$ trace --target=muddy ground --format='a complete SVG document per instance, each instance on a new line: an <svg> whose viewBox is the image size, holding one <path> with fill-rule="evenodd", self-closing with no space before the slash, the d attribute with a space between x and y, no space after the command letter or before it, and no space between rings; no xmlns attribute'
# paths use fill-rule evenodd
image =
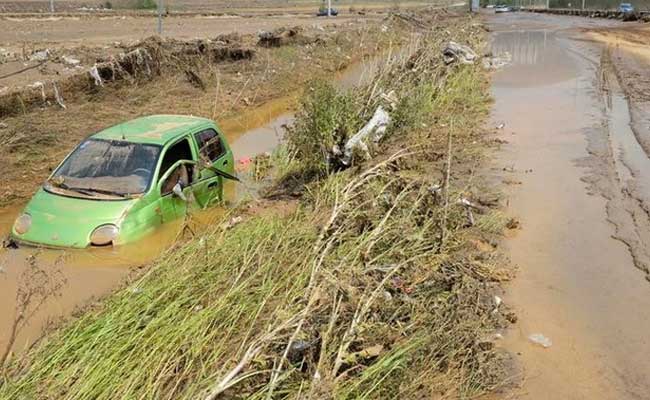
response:
<svg viewBox="0 0 650 400"><path fill-rule="evenodd" d="M519 267L519 275L511 287L506 301L514 305L520 317L518 327L506 338L505 347L518 356L523 367L521 388L514 397L526 399L647 399L650 392L647 379L650 367L646 356L650 350L645 335L649 328L650 288L647 277L650 243L650 199L647 188L650 169L647 144L650 83L650 60L647 56L648 28L644 25L571 17L513 14L506 16L491 16L493 51L511 53L512 63L494 76L493 93L495 100L493 124L506 123L500 138L507 142L498 158L499 175L509 194L509 212L521 218L522 230L507 243L512 259ZM550 340L547 349L530 339L531 334L541 334Z"/></svg>

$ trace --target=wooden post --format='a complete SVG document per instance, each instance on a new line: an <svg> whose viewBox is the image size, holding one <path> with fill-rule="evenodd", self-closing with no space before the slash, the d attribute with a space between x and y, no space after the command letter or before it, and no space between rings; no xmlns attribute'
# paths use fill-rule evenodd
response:
<svg viewBox="0 0 650 400"><path fill-rule="evenodd" d="M158 10L157 8L158 16L158 24L157 29L158 35L162 35L162 22L163 4L163 0L158 0Z"/></svg>

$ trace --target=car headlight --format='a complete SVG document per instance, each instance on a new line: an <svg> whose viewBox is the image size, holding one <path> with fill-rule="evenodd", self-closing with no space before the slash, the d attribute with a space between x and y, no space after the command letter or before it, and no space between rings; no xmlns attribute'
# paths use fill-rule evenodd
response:
<svg viewBox="0 0 650 400"><path fill-rule="evenodd" d="M119 232L119 228L115 225L111 224L106 224L98 227L94 230L90 236L90 240L93 245L102 246L111 244L117 237Z"/></svg>
<svg viewBox="0 0 650 400"><path fill-rule="evenodd" d="M23 214L19 216L16 220L14 224L14 229L16 233L20 234L24 234L29 230L31 226L32 220L31 216L28 214L23 213Z"/></svg>

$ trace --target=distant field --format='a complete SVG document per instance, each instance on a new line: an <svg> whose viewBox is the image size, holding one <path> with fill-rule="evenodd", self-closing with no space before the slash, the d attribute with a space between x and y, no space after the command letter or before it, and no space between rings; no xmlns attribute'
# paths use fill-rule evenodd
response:
<svg viewBox="0 0 650 400"><path fill-rule="evenodd" d="M163 0L166 8L172 11L183 11L212 12L247 9L278 9L282 8L297 9L317 8L322 2L318 0L217 0L213 1L207 0ZM124 9L135 8L136 0L54 0L55 10L59 12L69 12L77 10L83 7L102 7L109 3L115 9ZM49 0L0 0L0 12L10 13L29 12L49 12ZM333 1L334 6L339 8L352 6L369 8L419 4L426 4L437 3L434 1L388 0L373 0L369 1L351 0Z"/></svg>

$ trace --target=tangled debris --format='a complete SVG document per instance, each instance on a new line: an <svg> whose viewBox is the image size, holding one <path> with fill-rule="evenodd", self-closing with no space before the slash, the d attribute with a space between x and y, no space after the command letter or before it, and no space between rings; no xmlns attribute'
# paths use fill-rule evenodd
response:
<svg viewBox="0 0 650 400"><path fill-rule="evenodd" d="M304 45L318 42L320 39L315 36L307 35L302 27L296 26L297 27L289 28L282 27L272 31L260 31L258 34L258 45L262 47L278 47L295 44Z"/></svg>
<svg viewBox="0 0 650 400"><path fill-rule="evenodd" d="M94 93L107 83L121 81L134 82L140 80L150 80L168 71L181 71L187 74L188 81L199 88L203 85L197 73L187 67L199 64L213 64L251 59L256 54L254 50L235 42L236 37L227 36L214 40L204 40L184 41L152 37L126 48L124 52L104 60L100 60L87 70L69 76L52 83L53 90L46 93L43 82L37 82L24 88L10 92L0 96L0 116L7 116L22 112L27 108L45 105L49 103L58 104L63 107L62 94L74 95L78 93ZM79 59L63 56L62 61L78 67ZM39 58L49 56L49 51L34 52Z"/></svg>
<svg viewBox="0 0 650 400"><path fill-rule="evenodd" d="M459 62L463 64L473 64L478 57L476 53L468 46L459 44L453 41L449 41L443 51L444 60L446 64L451 64L455 62Z"/></svg>
<svg viewBox="0 0 650 400"><path fill-rule="evenodd" d="M340 161L343 165L349 166L352 161L352 158L355 151L360 151L368 158L370 158L370 153L366 142L369 141L376 143L383 139L391 119L390 115L380 106L376 110L373 116L364 127L346 142ZM337 150L333 149L332 154L337 155Z"/></svg>

